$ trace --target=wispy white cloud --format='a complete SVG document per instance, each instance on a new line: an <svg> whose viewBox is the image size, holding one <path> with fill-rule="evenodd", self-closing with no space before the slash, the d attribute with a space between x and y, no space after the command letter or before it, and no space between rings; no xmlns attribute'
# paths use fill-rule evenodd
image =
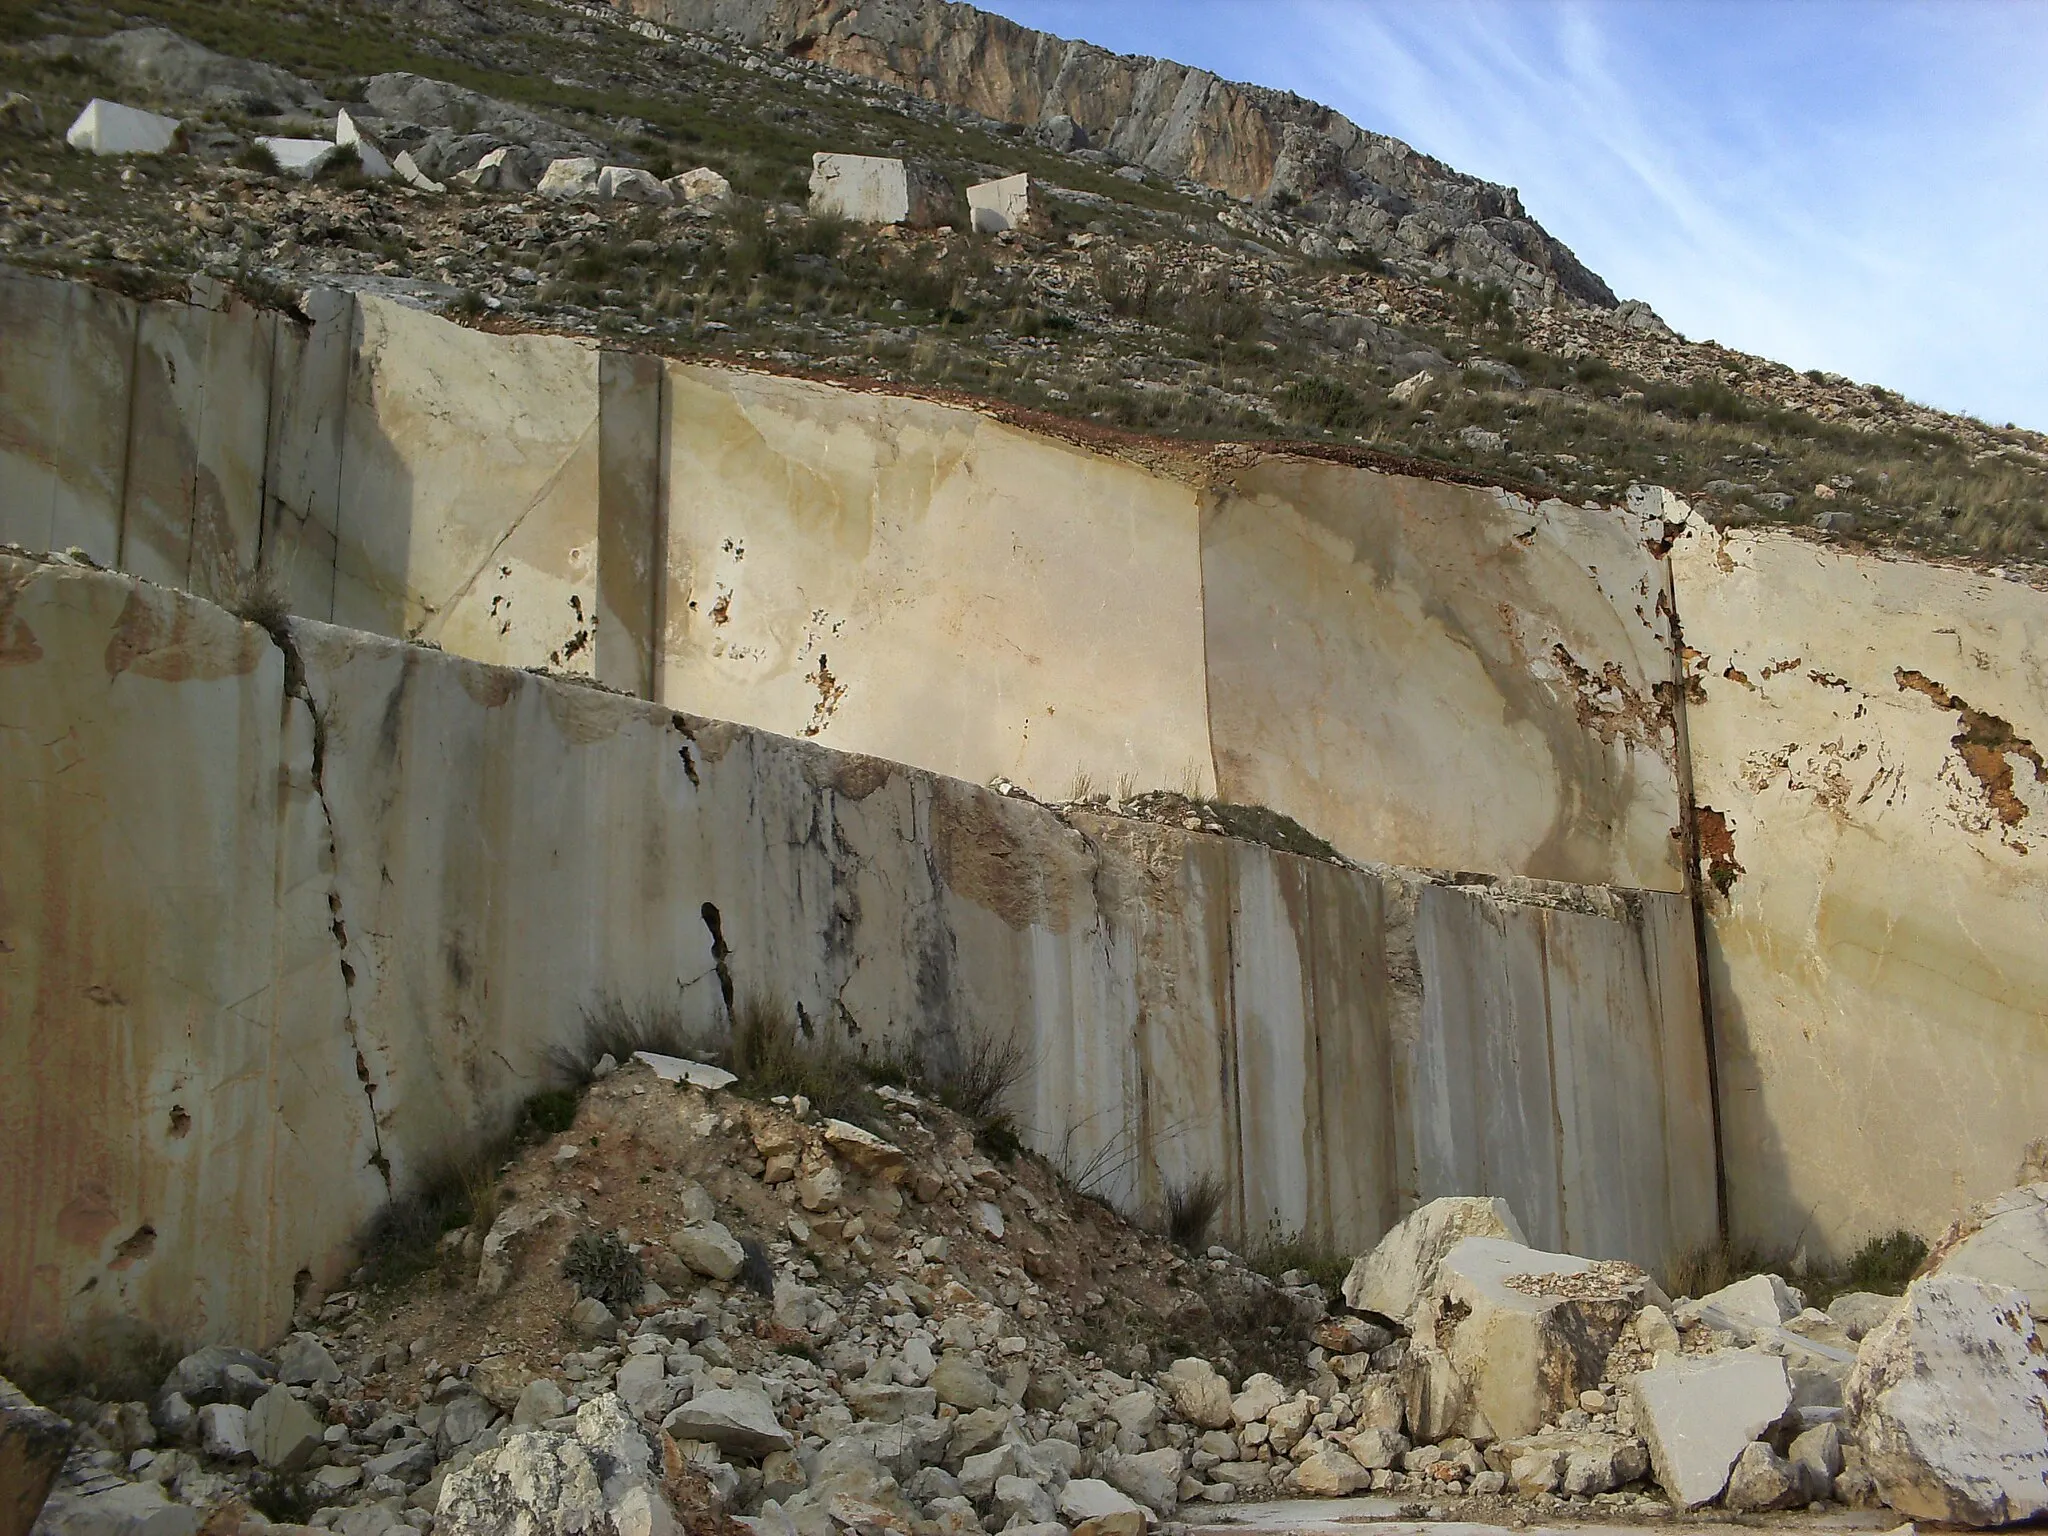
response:
<svg viewBox="0 0 2048 1536"><path fill-rule="evenodd" d="M1426 5L1347 0L1129 0L1111 7L1062 0L994 0L1006 15L1127 51L1160 53L1327 101L1370 129L1393 134L1463 170L1519 187L1528 210L1625 295L1646 298L1685 333L1882 383L1935 403L2048 428L2048 284L2041 281L2048 227L2048 5L1933 5L1906 0L1710 0L1442 0Z"/></svg>

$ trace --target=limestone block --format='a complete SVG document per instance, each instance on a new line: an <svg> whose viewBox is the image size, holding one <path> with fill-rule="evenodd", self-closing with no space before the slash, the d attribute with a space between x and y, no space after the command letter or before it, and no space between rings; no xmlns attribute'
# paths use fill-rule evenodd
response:
<svg viewBox="0 0 2048 1536"><path fill-rule="evenodd" d="M631 1356L622 1363L615 1375L613 1387L624 1407L636 1417L643 1417L655 1412L662 1403L666 1393L666 1367L662 1356L657 1354Z"/></svg>
<svg viewBox="0 0 2048 1536"><path fill-rule="evenodd" d="M1576 1497L1608 1492L1644 1476L1650 1465L1646 1445L1635 1436L1607 1434L1588 1430L1541 1433L1496 1443L1487 1450L1486 1459L1493 1468L1506 1471L1507 1479L1523 1492L1559 1490Z"/></svg>
<svg viewBox="0 0 2048 1536"><path fill-rule="evenodd" d="M1649 1283L1640 1268L1617 1261L1593 1261L1538 1251L1506 1239L1467 1237L1443 1256L1433 1293L1417 1315L1416 1334L1435 1338L1467 1391L1469 1422L1497 1439L1525 1435L1577 1406L1580 1394L1600 1382L1608 1354L1643 1304Z"/></svg>
<svg viewBox="0 0 2048 1536"><path fill-rule="evenodd" d="M267 1391L247 1413L247 1446L260 1465L289 1474L303 1469L321 1443L324 1426L286 1386L280 1385Z"/></svg>
<svg viewBox="0 0 2048 1536"><path fill-rule="evenodd" d="M327 140L277 136L258 136L255 142L273 156L281 171L307 179L314 177L334 158L339 145Z"/></svg>
<svg viewBox="0 0 2048 1536"><path fill-rule="evenodd" d="M597 194L601 201L617 201L653 205L666 205L674 202L674 194L664 183L642 169L607 165L600 173Z"/></svg>
<svg viewBox="0 0 2048 1536"><path fill-rule="evenodd" d="M1938 1274L1913 1281L1898 1312L1864 1339L1848 1393L1848 1419L1883 1502L1907 1517L1978 1526L2018 1523L2048 1512L2048 1376L2041 1368L2045 1347L2023 1291L1963 1275Z"/></svg>
<svg viewBox="0 0 2048 1536"><path fill-rule="evenodd" d="M1827 1307L1827 1316L1840 1328L1851 1342L1859 1342L1892 1315L1902 1303L1902 1297L1863 1292L1850 1292L1837 1297Z"/></svg>
<svg viewBox="0 0 2048 1536"><path fill-rule="evenodd" d="M810 185L811 212L863 224L930 227L953 222L955 193L942 175L932 169L898 159L819 152L814 154Z"/></svg>
<svg viewBox="0 0 2048 1536"><path fill-rule="evenodd" d="M1177 1503L1179 1482L1183 1470L1182 1453L1175 1449L1164 1449L1113 1458L1103 1474L1108 1481L1139 1503L1163 1515L1171 1515Z"/></svg>
<svg viewBox="0 0 2048 1536"><path fill-rule="evenodd" d="M335 139L337 147L355 147L363 173L373 179L389 179L395 168L375 141L363 133L359 125L344 107L337 112Z"/></svg>
<svg viewBox="0 0 2048 1536"><path fill-rule="evenodd" d="M1183 1420L1201 1429L1218 1430L1228 1428L1234 1421L1232 1394L1227 1383L1208 1361L1197 1358L1183 1358L1175 1361L1161 1379L1176 1412Z"/></svg>
<svg viewBox="0 0 2048 1536"><path fill-rule="evenodd" d="M1353 1309L1376 1313L1405 1324L1434 1286L1442 1259L1459 1241L1472 1236L1500 1238L1517 1243L1527 1242L1511 1208L1504 1199L1485 1197L1445 1197L1428 1202L1411 1213L1383 1237L1372 1251L1355 1260L1343 1284L1344 1303Z"/></svg>
<svg viewBox="0 0 2048 1536"><path fill-rule="evenodd" d="M609 1394L579 1409L573 1435L535 1429L517 1433L445 1478L436 1506L435 1529L467 1536L514 1529L540 1531L608 1530L640 1536L678 1536L681 1529L654 1473L647 1441L617 1401Z"/></svg>
<svg viewBox="0 0 2048 1536"><path fill-rule="evenodd" d="M1343 1451L1327 1444L1299 1463L1295 1470L1295 1483L1301 1493L1314 1497L1345 1497L1371 1484L1371 1472Z"/></svg>
<svg viewBox="0 0 2048 1536"><path fill-rule="evenodd" d="M252 1454L249 1438L250 1410L231 1403L214 1403L199 1409L197 1422L201 1448L207 1456L215 1460L236 1461L248 1460Z"/></svg>
<svg viewBox="0 0 2048 1536"><path fill-rule="evenodd" d="M1136 1515L1142 1524L1150 1521L1149 1511L1107 1482L1094 1478L1072 1478L1060 1490L1057 1509L1060 1518L1075 1526L1087 1521L1126 1515Z"/></svg>
<svg viewBox="0 0 2048 1536"><path fill-rule="evenodd" d="M1844 1261L1865 1239L1898 1229L1940 1232L1961 1204L2005 1191L2048 1102L2048 1054L2038 1050L2040 998L2048 988L2048 874L2037 831L2048 816L2048 774L2017 747L1980 751L1972 742L2042 740L2048 715L2048 593L1966 567L1887 559L1774 531L1715 529L1694 518L1670 555L1687 646L1687 720L1710 873L1707 906L1733 1237L1767 1250L1804 1242L1816 1257ZM1885 1117L1858 1117L1855 1105L1887 1103Z"/></svg>
<svg viewBox="0 0 2048 1536"><path fill-rule="evenodd" d="M1792 1397L1783 1362L1775 1357L1748 1353L1723 1353L1714 1355L1674 1357L1628 1379L1623 1390L1661 1486L1682 1508L1697 1508L1721 1496L1738 1455L1786 1412Z"/></svg>
<svg viewBox="0 0 2048 1536"><path fill-rule="evenodd" d="M978 233L991 234L1028 228L1033 223L1034 211L1030 177L1020 173L1007 177L974 184L967 189L967 198L973 229Z"/></svg>
<svg viewBox="0 0 2048 1536"><path fill-rule="evenodd" d="M968 1413L992 1408L996 1400L995 1386L987 1372L970 1357L949 1350L936 1363L928 1383L941 1401Z"/></svg>
<svg viewBox="0 0 2048 1536"><path fill-rule="evenodd" d="M535 188L536 195L548 198L570 200L595 200L599 195L600 178L603 170L602 163L596 156L559 157L550 162Z"/></svg>
<svg viewBox="0 0 2048 1536"><path fill-rule="evenodd" d="M692 1269L715 1280L729 1280L739 1273L745 1261L745 1253L739 1242L723 1224L715 1220L689 1226L670 1235L667 1240L668 1246Z"/></svg>
<svg viewBox="0 0 2048 1536"><path fill-rule="evenodd" d="M51 1498L36 1529L40 1536L197 1536L203 1511L173 1501L160 1484L148 1482L120 1483L91 1494L58 1493Z"/></svg>
<svg viewBox="0 0 2048 1536"><path fill-rule="evenodd" d="M8 1381L0 1377L0 1531L7 1536L26 1536L61 1470L75 1433L72 1424L60 1416L36 1405Z"/></svg>
<svg viewBox="0 0 2048 1536"><path fill-rule="evenodd" d="M728 1087L738 1080L737 1075L722 1068L693 1060L644 1051L634 1052L634 1059L645 1064L663 1081L683 1084L708 1091L717 1091Z"/></svg>
<svg viewBox="0 0 2048 1536"><path fill-rule="evenodd" d="M867 1177L893 1184L899 1182L909 1170L908 1158L900 1148L861 1127L836 1119L828 1119L824 1125L824 1140L833 1152Z"/></svg>
<svg viewBox="0 0 2048 1536"><path fill-rule="evenodd" d="M1724 1499L1727 1508L1739 1512L1760 1512L1790 1507L1799 1501L1803 1484L1792 1464L1775 1452L1768 1443L1753 1442L1742 1449L1730 1473Z"/></svg>
<svg viewBox="0 0 2048 1536"><path fill-rule="evenodd" d="M723 175L706 167L698 167L669 178L665 183L673 193L677 201L693 205L716 206L729 201L731 194L730 182Z"/></svg>
<svg viewBox="0 0 2048 1536"><path fill-rule="evenodd" d="M724 1449L756 1457L772 1451L793 1449L794 1437L777 1423L772 1405L761 1387L744 1384L730 1388L716 1388L699 1392L668 1415L661 1427L671 1436L709 1441Z"/></svg>
<svg viewBox="0 0 2048 1536"><path fill-rule="evenodd" d="M399 178L417 190L433 193L442 193L446 191L445 184L427 175L420 168L409 151L400 151L393 161L393 170Z"/></svg>
<svg viewBox="0 0 2048 1536"><path fill-rule="evenodd" d="M1269 1374L1258 1373L1245 1380L1242 1390L1231 1401L1231 1415L1236 1424L1242 1426L1265 1420L1270 1412L1288 1399L1290 1395L1282 1384Z"/></svg>
<svg viewBox="0 0 2048 1536"><path fill-rule="evenodd" d="M1923 1273L1960 1275L2013 1287L2025 1293L2035 1318L2048 1317L2048 1183L2037 1183L2012 1190L1972 1206L1935 1244L1923 1269Z"/></svg>
<svg viewBox="0 0 2048 1536"><path fill-rule="evenodd" d="M456 174L452 179L474 190L523 193L533 190L533 185L519 153L508 146L486 152L471 169Z"/></svg>
<svg viewBox="0 0 2048 1536"><path fill-rule="evenodd" d="M100 155L137 154L159 154L173 148L181 121L98 98L92 98L67 131L66 140L71 147Z"/></svg>
<svg viewBox="0 0 2048 1536"><path fill-rule="evenodd" d="M1681 1308L1676 1317L1681 1326L1690 1326L1697 1321L1721 1331L1734 1334L1739 1344L1749 1344L1759 1333L1776 1329L1801 1311L1804 1302L1779 1276L1761 1273L1743 1279L1695 1301L1689 1308Z"/></svg>

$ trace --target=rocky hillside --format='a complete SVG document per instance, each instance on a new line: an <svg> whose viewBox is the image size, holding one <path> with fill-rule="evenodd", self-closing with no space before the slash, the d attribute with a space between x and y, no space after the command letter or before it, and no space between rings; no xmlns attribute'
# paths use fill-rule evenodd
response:
<svg viewBox="0 0 2048 1536"><path fill-rule="evenodd" d="M861 76L1002 123L1027 127L1053 149L1100 154L1105 163L1131 164L1264 208L1290 211L1334 252L1339 240L1384 253L1395 247L1442 261L1467 280L1500 284L1527 303L1573 301L1612 310L1617 301L1605 283L1525 213L1514 190L1466 176L1390 137L1363 130L1331 109L1289 93L1229 81L1169 60L1125 56L1023 27L991 12L946 0L863 6L840 0L621 0L622 8L671 27L724 37Z"/></svg>
<svg viewBox="0 0 2048 1536"><path fill-rule="evenodd" d="M276 303L317 282L374 288L478 323L626 338L637 348L971 398L1064 432L1270 442L1507 485L1534 495L1613 503L1635 482L1667 484L1721 524L1788 523L1823 537L1972 560L2037 580L2048 552L2048 436L1933 411L1887 391L1676 336L1638 301L1608 307L1601 288L1566 281L1567 255L1493 190L1292 100L1034 35L964 6L771 7L731 0L683 15L763 46L564 0L363 0L341 12L264 0L13 0L0 20L0 258L143 291L178 289L201 271ZM911 156L954 187L1021 170L1034 178L1040 212L1031 228L990 238L968 234L964 199L951 229L860 229L806 210L811 155L820 150ZM366 178L344 157L312 180L279 173L257 136L331 136L344 108L393 156L404 150L444 191ZM94 94L179 116L184 136L173 154L102 160L65 148L63 129ZM693 193L539 194L548 164L570 155L666 178L704 166ZM1217 132L1174 129L1164 83L1248 127L1232 193L1198 179ZM939 79L1017 81L985 110L929 97L852 69L908 69L929 52ZM1128 92L1129 110L1089 117L1083 97ZM1528 265L1502 268L1481 233Z"/></svg>
<svg viewBox="0 0 2048 1536"><path fill-rule="evenodd" d="M152 1367L146 1355L76 1357L35 1381L42 1409L0 1384L0 1444L29 1499L55 1479L37 1536L143 1529L166 1536L323 1527L351 1536L510 1536L511 1532L859 1536L1125 1536L1213 1520L1275 1496L1382 1495L1348 1514L1500 1524L1890 1504L1903 1515L1985 1525L2043 1513L2048 1441L2029 1292L2048 1260L2048 1185L2019 1190L1959 1223L1904 1298L1852 1291L1821 1312L1774 1274L1677 1301L1635 1266L1530 1250L1504 1201L1453 1198L1425 1204L1346 1271L1288 1270L1284 1247L1246 1257L1206 1244L1204 1188L1178 1190L1149 1231L1085 1193L1090 1171L1015 1155L996 1104L1007 1072L984 1053L942 1087L907 1088L835 1062L742 1045L732 1072L659 1053L597 1058L587 1087L539 1095L508 1161L462 1170L384 1218L347 1290L305 1297L295 1332L266 1351L215 1345Z"/></svg>

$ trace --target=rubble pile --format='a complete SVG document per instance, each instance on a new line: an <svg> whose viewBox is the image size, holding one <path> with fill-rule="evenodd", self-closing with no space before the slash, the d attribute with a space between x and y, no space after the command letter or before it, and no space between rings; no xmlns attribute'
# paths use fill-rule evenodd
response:
<svg viewBox="0 0 2048 1536"><path fill-rule="evenodd" d="M27 1400L0 1387L0 1452L55 1481L37 1533L335 1530L349 1536L575 1531L630 1536L749 1527L756 1536L1140 1535L1148 1526L1219 1518L1240 1500L1384 1495L1384 1514L1504 1521L1579 1512L1645 1518L1717 1505L1743 1513L1840 1503L1985 1526L2048 1511L2048 1376L2027 1293L1993 1279L1936 1270L1899 1298L1852 1293L1819 1312L1776 1276L1756 1275L1703 1298L1671 1298L1637 1266L1535 1250L1502 1200L1447 1197L1420 1207L1354 1263L1338 1297L1295 1270L1270 1280L1221 1246L1191 1257L1078 1191L1042 1158L989 1156L966 1119L903 1086L861 1089L864 1124L826 1114L800 1097L748 1098L724 1069L645 1053L620 1068L607 1056L569 1124L504 1164L495 1194L394 1284L378 1255L261 1352L213 1344L184 1356L147 1401ZM1972 1228L2008 1269L2029 1240L2040 1196L2006 1197Z"/></svg>

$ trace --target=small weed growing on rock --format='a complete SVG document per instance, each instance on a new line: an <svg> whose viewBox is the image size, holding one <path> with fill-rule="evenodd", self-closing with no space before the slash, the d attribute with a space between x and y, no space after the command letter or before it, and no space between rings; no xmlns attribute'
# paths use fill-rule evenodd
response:
<svg viewBox="0 0 2048 1536"><path fill-rule="evenodd" d="M1290 1272L1306 1273L1310 1282L1321 1287L1328 1298L1339 1295L1352 1261L1349 1255L1299 1233L1285 1234L1275 1229L1270 1230L1248 1246L1244 1254L1247 1264L1254 1270L1277 1283Z"/></svg>
<svg viewBox="0 0 2048 1536"><path fill-rule="evenodd" d="M873 1112L866 1068L834 1037L810 1041L786 1012L766 999L750 998L742 1005L734 1028L729 1066L741 1079L741 1090L749 1097L765 1099L781 1094L806 1096L821 1115L860 1121Z"/></svg>
<svg viewBox="0 0 2048 1536"><path fill-rule="evenodd" d="M281 648L289 652L289 599L282 581L273 567L261 563L247 568L230 567L222 583L222 605L237 617L262 628L276 640Z"/></svg>
<svg viewBox="0 0 2048 1536"><path fill-rule="evenodd" d="M630 1004L618 996L604 996L583 1011L581 1037L551 1051L551 1065L571 1084L588 1085L602 1059L609 1054L617 1065L626 1063L639 1051L700 1059L710 1053L709 1044L691 1030L678 1007L656 999Z"/></svg>
<svg viewBox="0 0 2048 1536"><path fill-rule="evenodd" d="M573 1123L580 1098L579 1091L571 1087L540 1091L530 1096L523 1105L521 1121L522 1139L543 1140L550 1136L567 1132Z"/></svg>
<svg viewBox="0 0 2048 1536"><path fill-rule="evenodd" d="M361 1243L363 1278L372 1287L389 1288L403 1284L456 1257L441 1241L446 1235L473 1224L494 1221L498 1201L493 1158L481 1156L437 1170L412 1193L393 1200L372 1221ZM457 1283L458 1275L451 1264L442 1277L449 1283Z"/></svg>
<svg viewBox="0 0 2048 1536"><path fill-rule="evenodd" d="M615 1233L584 1233L572 1238L563 1262L563 1273L585 1296L592 1296L616 1310L637 1304L644 1290L644 1275L637 1255Z"/></svg>
<svg viewBox="0 0 2048 1536"><path fill-rule="evenodd" d="M172 1341L133 1319L109 1317L87 1325L65 1343L30 1354L0 1355L0 1375L13 1382L38 1403L55 1404L66 1398L83 1398L99 1401L152 1400L184 1351Z"/></svg>
<svg viewBox="0 0 2048 1536"><path fill-rule="evenodd" d="M1211 1172L1205 1172L1184 1183L1169 1183L1165 1189L1163 1208L1166 1236L1176 1245L1192 1253L1206 1247L1208 1234L1223 1206L1225 1190L1221 1180Z"/></svg>
<svg viewBox="0 0 2048 1536"><path fill-rule="evenodd" d="M274 153L264 144L252 140L235 155L233 163L238 167L268 176L277 176L281 174L281 168Z"/></svg>

